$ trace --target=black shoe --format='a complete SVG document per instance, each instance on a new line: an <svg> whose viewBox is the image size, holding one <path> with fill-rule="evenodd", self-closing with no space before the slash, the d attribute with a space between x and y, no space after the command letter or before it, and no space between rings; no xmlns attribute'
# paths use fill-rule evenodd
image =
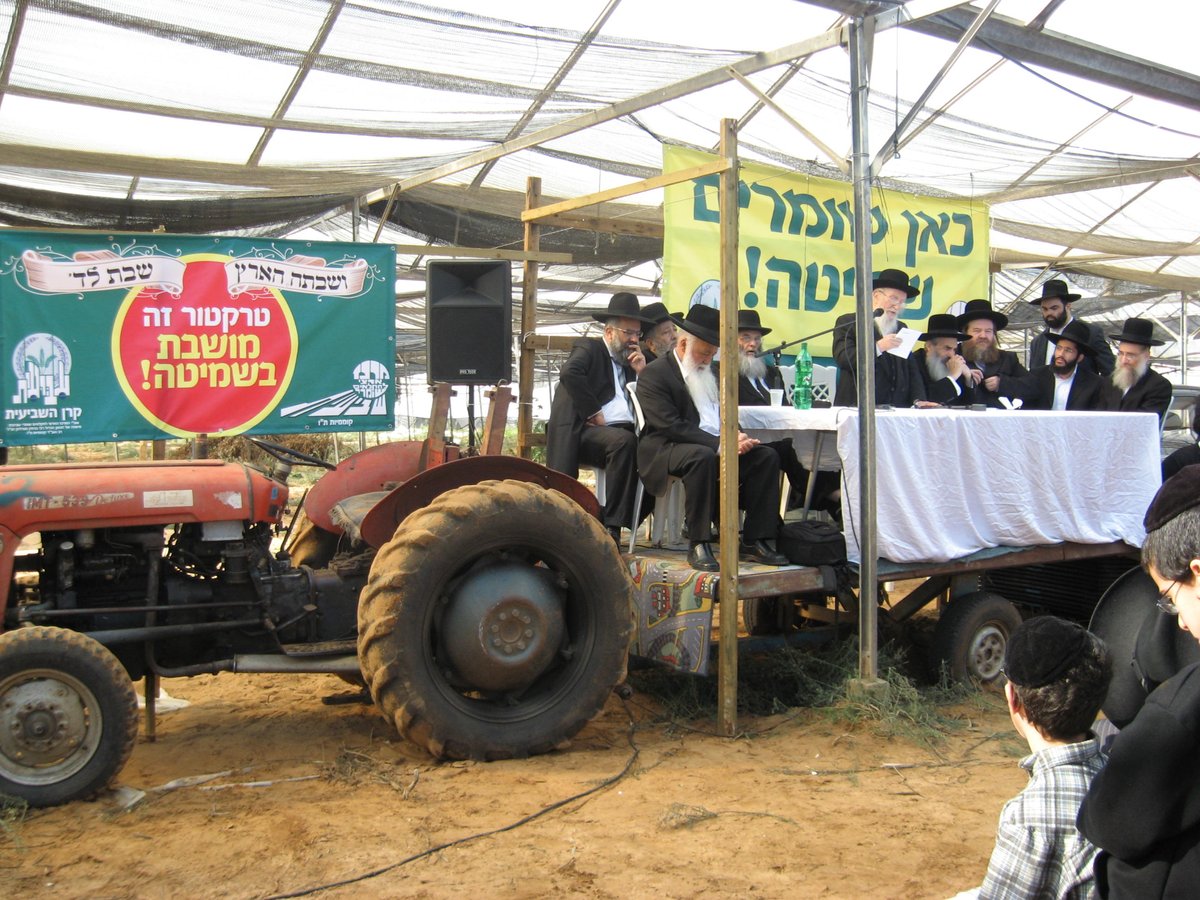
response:
<svg viewBox="0 0 1200 900"><path fill-rule="evenodd" d="M701 542L692 542L689 547L687 559L690 566L695 570L712 572L719 571L719 564L713 555L710 542L703 541Z"/></svg>
<svg viewBox="0 0 1200 900"><path fill-rule="evenodd" d="M739 556L743 559L770 566L781 566L788 565L789 561L787 557L770 546L766 540L761 539L748 543L743 541L739 545Z"/></svg>

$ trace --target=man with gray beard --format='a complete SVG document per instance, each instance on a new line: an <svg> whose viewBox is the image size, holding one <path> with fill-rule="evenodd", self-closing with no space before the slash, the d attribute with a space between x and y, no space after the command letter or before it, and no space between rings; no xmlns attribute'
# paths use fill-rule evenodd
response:
<svg viewBox="0 0 1200 900"><path fill-rule="evenodd" d="M1003 408L999 400L1001 378L1015 378L1024 376L1028 373L1014 352L1000 349L997 343L997 333L1008 325L1007 316L992 309L991 303L984 299L974 299L967 302L963 313L957 317L957 328L968 336L961 346L961 354L967 363L975 392L974 403L985 403L988 407Z"/></svg>
<svg viewBox="0 0 1200 900"><path fill-rule="evenodd" d="M709 306L692 305L685 318L671 316L682 332L673 351L647 365L638 378L638 397L646 423L638 443L638 468L647 491L658 497L666 492L670 475L680 478L684 486L689 565L700 571L716 571L720 568L711 548L713 519L717 510L720 416L718 383L710 365L719 345L719 311ZM779 524L779 459L775 452L739 431L737 436L739 504L746 512L739 551L742 558L772 566L787 565L788 559L774 548Z"/></svg>
<svg viewBox="0 0 1200 900"><path fill-rule="evenodd" d="M763 327L757 310L738 309L739 376L738 385L738 406L770 405L770 389L785 389L782 375L776 367L768 365L765 358L759 355L762 349L762 339L773 330Z"/></svg>
<svg viewBox="0 0 1200 900"><path fill-rule="evenodd" d="M917 406L962 406L972 404L974 396L974 385L965 358L958 353L958 343L968 337L958 330L955 316L947 314L936 314L929 317L925 332L921 337L925 342L924 348L913 353L916 366L922 378L927 401L919 402Z"/></svg>
<svg viewBox="0 0 1200 900"><path fill-rule="evenodd" d="M659 301L654 301L642 308L642 315L651 323L643 331L641 346L647 364L666 354L675 346L677 338L677 330L664 304Z"/></svg>
<svg viewBox="0 0 1200 900"><path fill-rule="evenodd" d="M1150 369L1150 347L1161 346L1165 342L1153 337L1153 324L1150 320L1133 317L1126 320L1121 333L1108 335L1118 346L1116 365L1105 386L1103 408L1113 411L1154 412L1161 423L1171 402L1173 390L1166 378Z"/></svg>
<svg viewBox="0 0 1200 900"><path fill-rule="evenodd" d="M877 406L909 407L925 398L922 381L911 356L903 358L889 352L902 344L896 333L900 327L899 319L907 302L921 292L911 285L908 275L899 269L884 269L873 279L872 302L875 313L875 402ZM857 406L857 317L854 312L838 316L833 333L833 354L839 370L834 402L834 406Z"/></svg>

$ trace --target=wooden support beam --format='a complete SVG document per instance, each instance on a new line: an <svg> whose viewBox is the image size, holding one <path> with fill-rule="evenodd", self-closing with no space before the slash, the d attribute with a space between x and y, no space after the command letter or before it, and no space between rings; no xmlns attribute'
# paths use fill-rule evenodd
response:
<svg viewBox="0 0 1200 900"><path fill-rule="evenodd" d="M629 184L535 208L527 209L521 214L521 221L527 222L540 220L548 216L562 213L694 179L727 171L728 161L721 159L709 163L645 179Z"/></svg>
<svg viewBox="0 0 1200 900"><path fill-rule="evenodd" d="M479 248L454 246L413 244L394 244L397 253L434 257L463 257L505 260L526 262L531 260L544 263L572 264L575 258L570 253L552 252L540 252L533 254L524 250L506 250L494 248Z"/></svg>
<svg viewBox="0 0 1200 900"><path fill-rule="evenodd" d="M540 252L540 226L534 221L525 222L524 233L524 251L532 256L523 263L522 274L521 340L519 353L518 396L518 438L517 455L527 459L532 458L532 446L526 438L533 430L533 392L535 372L535 350L525 346L525 336L534 334L536 330L536 309L539 268L533 256ZM528 177L525 195L526 210L537 208L541 197L541 179L537 177Z"/></svg>
<svg viewBox="0 0 1200 900"><path fill-rule="evenodd" d="M659 239L663 239L666 233L662 221L653 222L642 219L585 216L572 213L563 213L538 219L543 225L592 231L596 232L621 234Z"/></svg>

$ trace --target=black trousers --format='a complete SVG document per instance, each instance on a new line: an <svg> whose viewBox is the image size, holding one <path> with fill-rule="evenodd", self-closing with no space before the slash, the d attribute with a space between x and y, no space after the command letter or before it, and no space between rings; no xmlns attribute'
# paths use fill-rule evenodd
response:
<svg viewBox="0 0 1200 900"><path fill-rule="evenodd" d="M578 457L580 463L604 469L606 481L606 498L602 514L604 524L608 527L626 527L630 525L637 484L637 438L632 430L614 426L586 426L581 433Z"/></svg>
<svg viewBox="0 0 1200 900"><path fill-rule="evenodd" d="M668 446L668 472L682 480L685 491L686 530L689 541L708 541L712 539L712 523L718 502L719 455L704 445L677 443ZM779 456L775 451L760 444L738 458L739 507L747 512L743 525L743 540L775 539L778 533L779 485Z"/></svg>

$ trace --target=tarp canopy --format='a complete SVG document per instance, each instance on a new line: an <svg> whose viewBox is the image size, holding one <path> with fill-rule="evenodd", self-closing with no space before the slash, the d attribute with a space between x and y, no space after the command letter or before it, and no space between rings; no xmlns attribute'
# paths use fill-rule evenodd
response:
<svg viewBox="0 0 1200 900"><path fill-rule="evenodd" d="M992 0L986 3L745 0L737 4L680 4L649 0L401 2L397 0L0 0L0 222L12 225L256 235L520 249L525 182L537 175L547 200L585 195L659 173L664 142L713 151L722 117L737 118L742 157L844 180L850 141L849 62L838 31L849 16L878 15L872 47L869 140L881 185L990 203L995 305L1013 313L1010 341L1023 339L1019 326L1041 324L1028 300L1046 277L1066 277L1084 298L1075 311L1114 324L1135 313L1153 317L1166 340L1157 366L1179 382L1182 340L1200 324L1183 313L1200 284L1200 75L1193 46L1200 13L1185 0ZM617 288L652 296L659 286L661 191L596 208L593 214L638 224L617 234L546 227L541 249L571 253L574 262L543 267L538 326L579 326ZM424 365L423 253L401 254L397 304L398 352L408 372Z"/></svg>

